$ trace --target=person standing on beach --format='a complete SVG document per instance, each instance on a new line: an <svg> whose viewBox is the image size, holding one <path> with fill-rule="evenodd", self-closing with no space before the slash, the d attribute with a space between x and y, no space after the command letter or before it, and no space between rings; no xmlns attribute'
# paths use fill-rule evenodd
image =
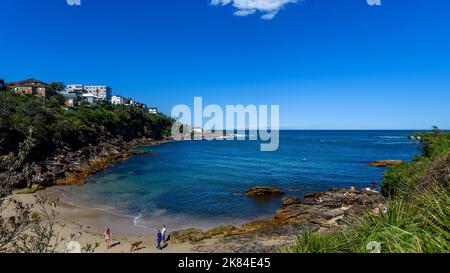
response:
<svg viewBox="0 0 450 273"><path fill-rule="evenodd" d="M108 227L104 233L104 244L107 249L111 248L110 247L110 242L112 234L110 227L109 229Z"/></svg>
<svg viewBox="0 0 450 273"><path fill-rule="evenodd" d="M162 236L161 232L158 228L157 237L157 249L162 250L161 246Z"/></svg>
<svg viewBox="0 0 450 273"><path fill-rule="evenodd" d="M165 241L166 243L166 230L167 230L165 225L164 225L161 231L162 239L163 244Z"/></svg>

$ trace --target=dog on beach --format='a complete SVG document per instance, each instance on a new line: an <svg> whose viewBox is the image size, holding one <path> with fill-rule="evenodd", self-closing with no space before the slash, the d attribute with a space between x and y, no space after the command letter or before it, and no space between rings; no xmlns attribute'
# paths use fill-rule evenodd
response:
<svg viewBox="0 0 450 273"><path fill-rule="evenodd" d="M134 242L136 243L131 244L130 248L130 252L136 251L139 250L140 245L144 243L141 241L137 242Z"/></svg>

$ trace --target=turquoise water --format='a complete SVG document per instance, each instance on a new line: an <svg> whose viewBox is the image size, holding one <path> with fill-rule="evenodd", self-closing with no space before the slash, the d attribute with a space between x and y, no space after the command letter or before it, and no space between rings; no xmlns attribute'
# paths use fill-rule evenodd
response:
<svg viewBox="0 0 450 273"><path fill-rule="evenodd" d="M65 197L73 202L87 204L91 207L99 208L134 217L137 225L148 226L165 223L175 226L203 227L221 224L237 224L252 219L269 217L279 207L280 199L276 198L269 200L254 200L243 195L246 190L257 185L271 186L281 189L289 196L295 196L310 192L326 190L332 188L367 187L373 179L379 181L385 169L369 167L366 162L387 159L399 159L409 161L420 151L407 137L412 131L281 131L280 148L275 152L260 152L260 143L253 141L194 141L165 144L157 147L144 147L143 150L160 154L156 157L136 156L125 162L120 163L90 178L87 185L66 187Z"/></svg>

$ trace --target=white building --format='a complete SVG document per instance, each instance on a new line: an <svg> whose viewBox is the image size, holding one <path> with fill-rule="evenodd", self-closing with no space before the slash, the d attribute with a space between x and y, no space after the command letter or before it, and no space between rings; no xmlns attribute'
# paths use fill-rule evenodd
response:
<svg viewBox="0 0 450 273"><path fill-rule="evenodd" d="M149 113L154 114L158 114L158 109L156 107L152 107L148 109Z"/></svg>
<svg viewBox="0 0 450 273"><path fill-rule="evenodd" d="M112 88L109 87L104 85L97 85L99 86L91 85L71 84L72 85L67 85L66 91L69 92L79 93L86 94L90 94L94 96L99 100L104 101L110 101L112 96Z"/></svg>
<svg viewBox="0 0 450 273"><path fill-rule="evenodd" d="M91 94L97 97L99 100L104 101L109 101L111 100L112 90L110 87L106 86L84 86L84 88L88 94Z"/></svg>
<svg viewBox="0 0 450 273"><path fill-rule="evenodd" d="M85 90L84 89L83 85L73 84L71 85L67 85L66 87L66 91L68 92L75 93L79 93L77 92L81 93Z"/></svg>
<svg viewBox="0 0 450 273"><path fill-rule="evenodd" d="M115 96L117 95L113 96L112 95L111 102L114 105L124 105L125 103L125 98L121 96Z"/></svg>
<svg viewBox="0 0 450 273"><path fill-rule="evenodd" d="M126 105L133 106L134 104L133 100L130 98L117 95L113 95L111 99L111 103L114 105Z"/></svg>

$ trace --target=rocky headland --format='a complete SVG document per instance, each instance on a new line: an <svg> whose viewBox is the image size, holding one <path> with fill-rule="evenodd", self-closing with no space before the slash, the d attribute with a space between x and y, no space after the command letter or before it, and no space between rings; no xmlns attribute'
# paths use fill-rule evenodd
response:
<svg viewBox="0 0 450 273"><path fill-rule="evenodd" d="M170 139L156 140L145 138L136 139L127 142L120 139L115 138L107 141L101 142L98 145L85 147L75 151L67 148L57 151L55 156L49 157L42 161L38 162L33 165L32 170L29 174L23 173L19 173L14 177L21 182L19 185L26 186L33 191L45 189L47 187L53 186L76 185L85 184L88 177L106 169L115 163L126 160L135 155L150 156L157 156L157 154L148 153L135 149L136 147L147 146L153 146L172 141Z"/></svg>

